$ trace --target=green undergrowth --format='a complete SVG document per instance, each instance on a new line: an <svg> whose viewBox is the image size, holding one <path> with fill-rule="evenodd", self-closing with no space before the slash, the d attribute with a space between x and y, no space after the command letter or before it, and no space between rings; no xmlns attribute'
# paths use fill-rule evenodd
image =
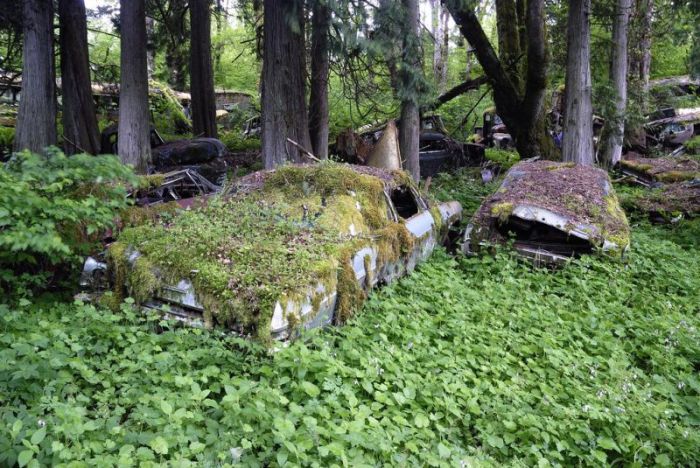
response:
<svg viewBox="0 0 700 468"><path fill-rule="evenodd" d="M125 303L118 314L81 304L35 303L12 309L0 305L0 397L0 464L11 465L18 458L54 465L216 465L417 466L602 466L696 466L700 461L700 383L697 372L700 361L700 255L667 228L637 224L627 265L585 257L556 272L534 268L502 249L494 256L455 259L439 251L412 275L370 297L362 312L342 327L319 331L274 352L252 342L204 330L176 328L153 317L143 317ZM700 231L687 224L678 227L697 237Z"/></svg>
<svg viewBox="0 0 700 468"><path fill-rule="evenodd" d="M442 201L446 201L455 200L460 202L463 207L463 219L469 219L472 215L479 207L484 198L494 192L501 183L501 178L488 183L483 183L479 168L462 168L452 173L439 173L433 180L430 189L431 193L437 198Z"/></svg>
<svg viewBox="0 0 700 468"><path fill-rule="evenodd" d="M364 293L347 284L354 276L348 260L350 255L372 241L378 246L380 262L393 261L411 245L404 225L388 222L382 183L379 179L360 174L349 168L332 164L310 167L286 167L278 170L266 180L261 189L239 196L217 198L201 209L186 211L166 223L148 223L124 230L110 249L110 263L117 285L115 295L119 298L125 292L139 303L149 299L165 284L175 284L184 277L191 279L205 308L207 321L233 327L241 332L253 334L263 340L269 339L269 324L275 304L279 299L300 300L300 291L320 283L330 288L337 285L339 305L338 316L341 322L348 318L364 298ZM130 266L128 258L137 250L141 256Z"/></svg>

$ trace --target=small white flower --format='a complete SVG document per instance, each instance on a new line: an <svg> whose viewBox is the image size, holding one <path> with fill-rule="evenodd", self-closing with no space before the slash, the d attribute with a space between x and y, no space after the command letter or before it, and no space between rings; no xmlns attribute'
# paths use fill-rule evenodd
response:
<svg viewBox="0 0 700 468"><path fill-rule="evenodd" d="M240 447L235 447L230 449L230 452L233 463L237 463L239 462L243 452L243 449Z"/></svg>

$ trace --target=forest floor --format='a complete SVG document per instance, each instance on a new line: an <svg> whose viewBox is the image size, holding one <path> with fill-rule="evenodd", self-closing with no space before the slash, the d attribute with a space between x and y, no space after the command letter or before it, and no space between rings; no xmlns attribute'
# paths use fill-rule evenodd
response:
<svg viewBox="0 0 700 468"><path fill-rule="evenodd" d="M0 306L0 466L14 461L95 465L148 463L276 465L428 465L463 466L616 464L697 466L700 460L700 218L670 226L654 226L633 217L632 249L624 263L585 257L556 272L535 268L503 248L494 256L463 258L439 251L414 274L373 294L364 307L346 326L318 331L272 352L255 343L197 329L175 328L155 317L144 317L126 303L119 315L78 302L26 301L16 311ZM470 179L451 177L434 182L438 196L460 199L469 213L495 185L483 186Z"/></svg>

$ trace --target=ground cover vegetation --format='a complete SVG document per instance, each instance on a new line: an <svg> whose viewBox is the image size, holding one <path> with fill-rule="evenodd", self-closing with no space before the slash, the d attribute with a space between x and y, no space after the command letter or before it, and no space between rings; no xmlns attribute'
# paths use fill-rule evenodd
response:
<svg viewBox="0 0 700 468"><path fill-rule="evenodd" d="M361 312L345 326L313 332L287 346L272 348L212 331L182 328L136 311L129 298L117 313L87 304L42 297L1 305L0 395L5 403L0 410L0 463L13 465L171 464L316 465L451 465L470 463L487 465L696 465L700 460L698 359L700 355L699 219L685 220L673 227L653 226L633 213L633 247L624 263L584 256L558 272L534 268L502 248L495 256L455 257L439 252L411 276L372 295ZM436 195L462 199L470 211L498 184L483 186L472 172L441 177L435 182ZM636 192L623 189L623 202Z"/></svg>

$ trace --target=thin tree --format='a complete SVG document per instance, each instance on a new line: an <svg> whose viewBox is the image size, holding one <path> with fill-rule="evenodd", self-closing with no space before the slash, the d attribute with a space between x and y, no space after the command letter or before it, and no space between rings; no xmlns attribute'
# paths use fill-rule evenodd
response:
<svg viewBox="0 0 700 468"><path fill-rule="evenodd" d="M401 100L401 116L399 132L399 143L401 156L405 161L405 168L417 182L420 178L419 153L420 121L419 106L418 100L420 91L419 87L421 74L419 32L419 9L418 0L401 0L405 11L405 17L402 23L403 46L401 67L399 75L399 93Z"/></svg>
<svg viewBox="0 0 700 468"><path fill-rule="evenodd" d="M14 145L16 151L28 149L34 152L40 152L46 147L57 143L56 125L56 101L55 68L53 50L53 0L25 0L23 6L23 51L22 92L18 115Z"/></svg>
<svg viewBox="0 0 700 468"><path fill-rule="evenodd" d="M624 133L625 116L627 96L627 83L628 61L627 53L628 47L627 41L628 23L631 6L631 0L617 0L617 4L613 24L610 78L613 90L615 106L615 115L609 119L608 132L603 154L603 161L612 167L619 162L621 158Z"/></svg>
<svg viewBox="0 0 700 468"><path fill-rule="evenodd" d="M133 165L137 173L146 173L151 154L150 147L150 138L147 61L145 10L145 0L120 0L121 58L120 64L121 70L118 139L118 154L123 163Z"/></svg>
<svg viewBox="0 0 700 468"><path fill-rule="evenodd" d="M286 162L301 162L305 160L305 152L311 149L306 101L305 80L304 16L303 0L289 0L282 2L275 0L264 0L262 106L262 155L265 168L273 168Z"/></svg>
<svg viewBox="0 0 700 468"><path fill-rule="evenodd" d="M211 13L209 0L190 0L190 17L191 29L190 56L190 81L192 118L194 135L217 138L216 112L216 100L215 96L211 54Z"/></svg>
<svg viewBox="0 0 700 468"><path fill-rule="evenodd" d="M329 59L329 43L330 11L325 0L315 0L312 8L311 41L311 74L309 112L309 129L313 153L319 158L326 159L328 155L329 122L328 85L330 60Z"/></svg>
<svg viewBox="0 0 700 468"><path fill-rule="evenodd" d="M92 95L87 36L87 29L86 12L84 0L59 0L58 5L60 32L61 77L62 101L63 106L62 113L64 150L69 154L84 152L96 155L99 151L99 131L94 102Z"/></svg>
<svg viewBox="0 0 700 468"><path fill-rule="evenodd" d="M594 165L594 152L592 122L592 104L591 97L592 91L590 67L590 28L589 24L590 6L590 0L570 0L567 27L567 62L565 86L565 95L566 105L564 117L564 133L562 147L563 160L585 165Z"/></svg>

